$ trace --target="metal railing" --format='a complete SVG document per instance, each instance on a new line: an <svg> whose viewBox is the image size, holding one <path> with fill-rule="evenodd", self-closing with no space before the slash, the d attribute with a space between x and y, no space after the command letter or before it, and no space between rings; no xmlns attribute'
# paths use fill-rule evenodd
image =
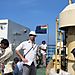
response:
<svg viewBox="0 0 75 75"><path fill-rule="evenodd" d="M46 61L47 65L48 63L52 58L52 57L55 53L56 48L55 47L57 46L53 45L47 45L47 50Z"/></svg>

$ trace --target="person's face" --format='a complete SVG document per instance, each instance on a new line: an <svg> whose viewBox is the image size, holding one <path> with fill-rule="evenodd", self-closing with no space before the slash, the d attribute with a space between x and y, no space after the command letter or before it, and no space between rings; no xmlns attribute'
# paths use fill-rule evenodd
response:
<svg viewBox="0 0 75 75"><path fill-rule="evenodd" d="M31 41L35 41L35 37L37 36L31 35L29 37Z"/></svg>
<svg viewBox="0 0 75 75"><path fill-rule="evenodd" d="M6 49L7 47L7 46L3 44L2 43L0 47L3 49Z"/></svg>

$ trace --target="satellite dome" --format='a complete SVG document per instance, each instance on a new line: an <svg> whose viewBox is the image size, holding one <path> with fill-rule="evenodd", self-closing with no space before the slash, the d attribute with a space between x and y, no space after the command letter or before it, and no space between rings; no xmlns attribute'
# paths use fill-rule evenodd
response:
<svg viewBox="0 0 75 75"><path fill-rule="evenodd" d="M75 3L74 3L72 4L71 4L65 7L66 8L62 11L61 12L59 18L60 16L60 28L68 27L71 26L75 26Z"/></svg>

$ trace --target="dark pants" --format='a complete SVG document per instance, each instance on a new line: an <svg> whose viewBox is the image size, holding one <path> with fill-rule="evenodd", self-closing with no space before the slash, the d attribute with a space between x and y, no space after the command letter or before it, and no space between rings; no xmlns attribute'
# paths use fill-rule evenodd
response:
<svg viewBox="0 0 75 75"><path fill-rule="evenodd" d="M36 69L34 64L33 62L30 66L25 64L23 66L23 75L36 75Z"/></svg>

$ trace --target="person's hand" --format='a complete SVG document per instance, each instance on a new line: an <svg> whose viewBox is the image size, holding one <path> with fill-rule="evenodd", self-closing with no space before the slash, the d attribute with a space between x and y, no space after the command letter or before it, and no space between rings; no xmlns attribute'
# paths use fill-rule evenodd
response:
<svg viewBox="0 0 75 75"><path fill-rule="evenodd" d="M24 62L28 62L29 61L25 58L22 58L23 63Z"/></svg>

